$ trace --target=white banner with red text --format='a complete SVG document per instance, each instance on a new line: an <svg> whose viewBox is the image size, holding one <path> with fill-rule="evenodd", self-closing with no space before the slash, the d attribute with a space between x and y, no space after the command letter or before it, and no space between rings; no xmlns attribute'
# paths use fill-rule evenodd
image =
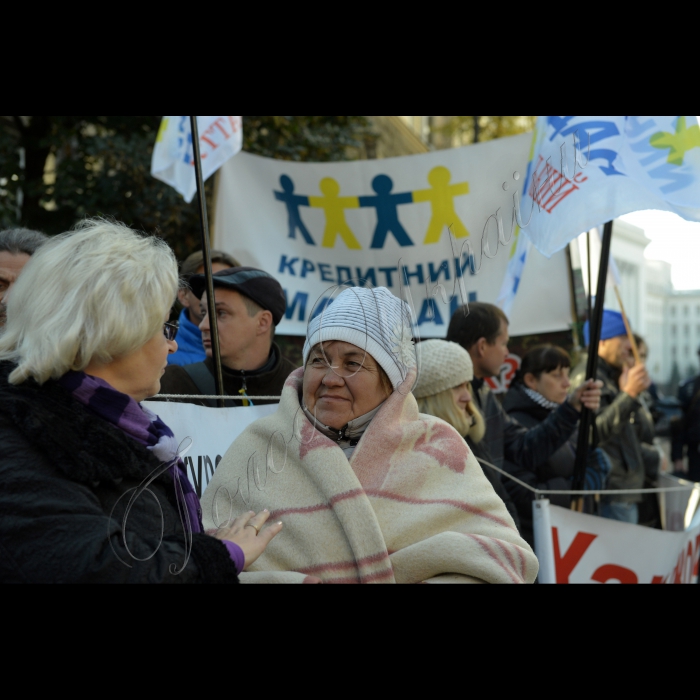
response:
<svg viewBox="0 0 700 700"><path fill-rule="evenodd" d="M532 502L535 531L535 548L540 564L539 582L544 583L692 583L697 582L698 568L698 549L700 545L700 522L694 520L690 528L681 532L663 531L580 513L550 504L546 498Z"/></svg>

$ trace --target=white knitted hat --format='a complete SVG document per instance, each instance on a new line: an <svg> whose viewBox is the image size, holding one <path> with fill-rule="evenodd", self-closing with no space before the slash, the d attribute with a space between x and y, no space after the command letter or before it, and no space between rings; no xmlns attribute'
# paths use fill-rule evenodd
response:
<svg viewBox="0 0 700 700"><path fill-rule="evenodd" d="M410 310L407 304L392 294L387 288L381 287L370 289L359 287L351 287L344 290L319 314L309 322L303 352L304 365L312 348L319 342L336 340L350 343L366 351L384 370L395 388L403 381L409 368L416 364Z"/></svg>
<svg viewBox="0 0 700 700"><path fill-rule="evenodd" d="M434 395L473 379L473 364L469 353L460 345L454 342L436 339L430 339L419 343L417 351L419 359L419 371L417 380L412 392L416 398L422 398Z"/></svg>

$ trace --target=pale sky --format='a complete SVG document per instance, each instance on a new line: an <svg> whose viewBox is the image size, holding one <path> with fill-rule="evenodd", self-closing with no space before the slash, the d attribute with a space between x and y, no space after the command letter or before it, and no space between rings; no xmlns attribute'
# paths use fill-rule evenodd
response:
<svg viewBox="0 0 700 700"><path fill-rule="evenodd" d="M624 215L619 218L643 229L646 235L652 241L645 250L645 258L663 260L672 264L671 270L673 286L678 290L700 289L700 222L686 221L674 213L656 210L645 210Z"/></svg>

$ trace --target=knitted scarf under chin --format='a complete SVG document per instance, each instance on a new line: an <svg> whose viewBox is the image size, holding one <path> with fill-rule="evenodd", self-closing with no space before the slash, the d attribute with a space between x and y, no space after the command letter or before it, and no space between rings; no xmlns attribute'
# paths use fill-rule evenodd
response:
<svg viewBox="0 0 700 700"><path fill-rule="evenodd" d="M164 464L172 464L169 468L174 480L176 496L181 505L184 499L185 510L193 533L202 532L200 504L193 487L188 479L184 465L178 454L178 443L169 427L155 414L127 395L116 390L104 380L81 372L69 371L57 382L77 400L102 419L110 423L147 448Z"/></svg>
<svg viewBox="0 0 700 700"><path fill-rule="evenodd" d="M532 400L537 404L549 410L554 410L559 408L560 404L546 399L543 395L536 391L527 387L523 387L524 391L528 397Z"/></svg>

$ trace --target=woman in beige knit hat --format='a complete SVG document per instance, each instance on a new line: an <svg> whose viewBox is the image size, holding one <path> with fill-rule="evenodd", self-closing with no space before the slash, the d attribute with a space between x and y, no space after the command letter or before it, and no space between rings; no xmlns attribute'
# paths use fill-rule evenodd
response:
<svg viewBox="0 0 700 700"><path fill-rule="evenodd" d="M485 421L472 399L472 390L470 382L473 378L473 366L469 353L456 343L437 339L422 341L417 347L417 354L419 358L419 374L413 390L420 412L438 417L452 425L460 434L474 443L479 443L485 432Z"/></svg>
<svg viewBox="0 0 700 700"><path fill-rule="evenodd" d="M478 457L481 453L479 444L485 433L485 421L472 397L473 364L469 353L458 344L450 341L435 339L422 341L417 347L420 371L413 391L420 412L440 418L448 423L464 437L470 449ZM500 474L488 466L482 466L482 471L504 503L519 530L520 526L517 509L501 480Z"/></svg>
<svg viewBox="0 0 700 700"><path fill-rule="evenodd" d="M304 366L293 372L286 381L277 412L255 422L234 441L217 468L202 498L204 528L217 528L243 511L268 509L273 519L282 518L285 528L247 572L240 576L242 582L303 582L356 583L533 582L539 563L460 435L447 422L419 412L412 390L418 370L409 306L384 288L370 289L355 287L346 289L310 321L304 351Z"/></svg>

